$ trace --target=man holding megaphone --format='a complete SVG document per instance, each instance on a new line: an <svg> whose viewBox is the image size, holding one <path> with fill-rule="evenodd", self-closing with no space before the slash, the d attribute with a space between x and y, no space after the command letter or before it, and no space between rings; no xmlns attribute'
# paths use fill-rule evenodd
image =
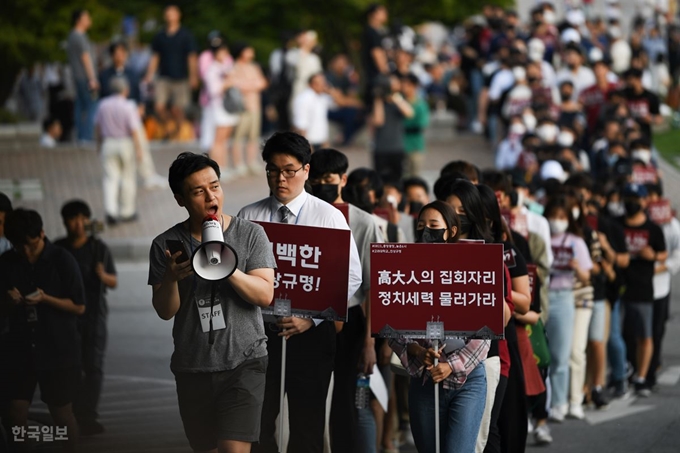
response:
<svg viewBox="0 0 680 453"><path fill-rule="evenodd" d="M260 436L260 419L264 397L267 362L266 336L260 309L270 304L273 298L274 270L276 263L267 237L261 226L222 213L223 197L218 164L207 156L182 152L172 164L169 174L169 183L178 205L187 210L189 218L156 237L151 246L148 284L153 287L153 307L163 320L174 319L173 334L175 348L171 361L171 369L175 375L180 411L187 437L193 451L250 452L251 442L257 442Z"/></svg>

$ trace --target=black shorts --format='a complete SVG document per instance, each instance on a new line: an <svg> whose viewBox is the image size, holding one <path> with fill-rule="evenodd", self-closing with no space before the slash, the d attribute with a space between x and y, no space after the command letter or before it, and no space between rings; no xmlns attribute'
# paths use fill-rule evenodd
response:
<svg viewBox="0 0 680 453"><path fill-rule="evenodd" d="M32 401L37 385L40 389L40 399L49 406L57 407L61 407L73 402L80 379L80 368L74 368L55 370L36 370L29 367L11 369L7 375L7 381L8 388L7 395L9 400L19 400Z"/></svg>
<svg viewBox="0 0 680 453"><path fill-rule="evenodd" d="M261 358L248 360L232 370L209 373L175 373L180 414L182 419L186 435L191 447L195 451L208 451L217 448L217 440L229 440L247 442L259 442L261 415L264 398L265 380L268 357Z"/></svg>

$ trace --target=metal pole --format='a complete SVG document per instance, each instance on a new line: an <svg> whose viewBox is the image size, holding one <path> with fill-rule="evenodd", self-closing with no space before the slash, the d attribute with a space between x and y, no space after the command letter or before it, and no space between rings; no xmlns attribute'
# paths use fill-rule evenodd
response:
<svg viewBox="0 0 680 453"><path fill-rule="evenodd" d="M281 369L281 377L280 396L279 425L278 453L283 453L283 438L284 404L285 389L286 371L287 340L285 337L282 337Z"/></svg>
<svg viewBox="0 0 680 453"><path fill-rule="evenodd" d="M435 419L435 452L440 453L440 422L439 399L440 396L439 391L439 383L434 383L434 397ZM439 340L435 339L433 342L433 349L438 352L439 346ZM434 360L434 367L436 368L440 361L436 358Z"/></svg>

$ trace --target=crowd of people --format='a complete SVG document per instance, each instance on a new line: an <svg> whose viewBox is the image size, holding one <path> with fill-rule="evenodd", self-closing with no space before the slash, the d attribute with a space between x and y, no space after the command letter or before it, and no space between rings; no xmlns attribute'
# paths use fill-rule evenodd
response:
<svg viewBox="0 0 680 453"><path fill-rule="evenodd" d="M664 193L653 131L662 121L663 105L673 105L680 67L680 31L665 10L641 8L626 39L618 2L609 0L606 18L589 17L581 8L569 9L560 21L551 2L537 4L524 24L515 12L488 5L452 37L419 41L406 26L385 32L388 9L376 4L367 9L362 39L360 80L345 55L334 56L325 72L316 52L317 34L309 29L285 38L285 44L271 55L267 74L254 61L254 48L245 42L227 45L223 35L211 32L208 49L200 54L175 5L165 8L166 28L153 39L151 61L141 76L126 73L127 46L111 44L113 68L96 79L84 34L90 22L85 11L74 15L73 64L91 65L74 78L83 93L76 125L90 118L101 139L105 179L105 204L110 223L134 220L135 160L143 161L145 139L155 130L165 138L181 136L192 89L201 87L200 141L206 154L181 153L169 169L170 189L189 217L157 237L151 246L148 284L153 287L153 306L160 318L174 321L172 366L186 437L194 451L279 451L275 434L279 406L281 342L288 341L289 451L323 452L328 385L334 376L329 423L331 451L392 452L408 440L421 452L434 452L434 412L440 410L442 452L522 452L529 438L539 445L553 443L549 424L584 418L587 409L605 410L611 400L634 393L643 399L656 390L670 300L671 277L680 270L680 226ZM9 276L0 287L9 319L2 343L37 349L36 362L13 361L4 397L11 410L2 414L6 426L24 426L36 380L55 420L75 429L76 417L84 431L97 432L95 395L101 384L103 318L101 307L105 288L116 287L115 269L100 243L86 235L90 208L77 201L62 209L69 239L50 245L37 213L18 209L7 216L0 268ZM373 338L370 329L370 244L382 242L455 243L463 239L503 244L505 252L505 338L501 340L447 340L446 348L435 350L429 341ZM343 324L293 316L264 321L258 309L272 302L275 260L265 232L251 220L351 229L347 323ZM180 240L192 250L200 246L202 223L207 214L221 222L225 241L237 247L238 270L218 287L218 300L224 314L211 347L194 304L210 295L210 285L194 277L190 262L167 250L167 240ZM456 110L459 130L485 134L495 149L495 168L480 169L472 162L453 160L442 168L433 187L421 178L430 110ZM270 196L231 215L222 212L223 183L260 169L263 159ZM350 169L347 155L329 146L348 143L364 123L370 129L374 168ZM365 405L356 403L357 381L372 373L376 364L390 395L387 412L373 395ZM142 128L139 104L128 102L153 85L152 116ZM82 364L90 405L78 410L73 374ZM65 367L49 359L55 342L53 324L61 327ZM264 123L270 121L277 130L257 153ZM92 335L96 353L79 350L78 335ZM92 91L109 89L95 112ZM332 138L328 121L340 122L342 134ZM349 221L331 204L349 203ZM441 387L440 408L435 408L433 386Z"/></svg>

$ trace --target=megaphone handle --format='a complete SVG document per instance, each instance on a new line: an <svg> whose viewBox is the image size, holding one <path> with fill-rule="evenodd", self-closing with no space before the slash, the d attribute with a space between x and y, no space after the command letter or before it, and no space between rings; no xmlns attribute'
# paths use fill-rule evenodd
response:
<svg viewBox="0 0 680 453"><path fill-rule="evenodd" d="M216 284L214 281L211 285L211 290L210 309L209 332L209 344L212 345L214 344L214 340L213 319L213 311L215 296L216 288Z"/></svg>

